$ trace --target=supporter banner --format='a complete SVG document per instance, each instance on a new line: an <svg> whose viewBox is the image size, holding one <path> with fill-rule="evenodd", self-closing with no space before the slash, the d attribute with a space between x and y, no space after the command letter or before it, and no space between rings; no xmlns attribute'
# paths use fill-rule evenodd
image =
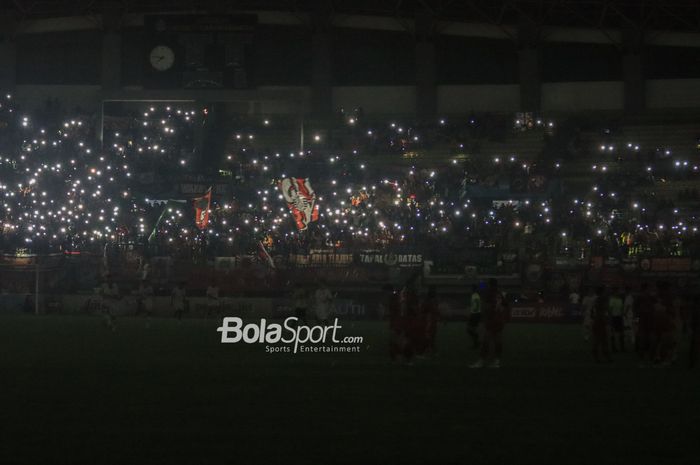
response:
<svg viewBox="0 0 700 465"><path fill-rule="evenodd" d="M576 323L580 321L581 317L580 307L563 302L547 302L516 306L511 309L511 323ZM355 296L345 295L339 295L333 302L332 315L343 319L356 320L371 319L369 320L384 319L388 316L383 294L375 292L365 292ZM252 305L248 312L258 315L263 311L268 316L275 318L283 318L294 315L291 299L284 298L264 298L254 299L257 305ZM447 320L465 320L468 316L467 297L460 295L445 295L438 298L441 317ZM244 310L238 303L240 299L227 299L240 311ZM307 317L313 320L314 316L312 308L307 312Z"/></svg>
<svg viewBox="0 0 700 465"><path fill-rule="evenodd" d="M5 266L9 268L20 268L30 266L34 267L38 264L43 269L59 266L64 258L64 253L58 253L39 255L28 253L27 249L17 249L16 253L10 254L5 253L0 255L0 266Z"/></svg>
<svg viewBox="0 0 700 465"><path fill-rule="evenodd" d="M435 261L429 265L430 271L431 276L437 276L441 275L445 276L449 276L466 274L467 270L474 270L474 274L478 268L475 266L466 266L461 263L440 261Z"/></svg>
<svg viewBox="0 0 700 465"><path fill-rule="evenodd" d="M334 299L331 312L331 316L346 320L379 319L383 317L385 312L382 307L378 293L367 297L360 297L356 298L344 297L339 297ZM287 299L275 299L272 303L272 318L284 318L290 316L294 316L294 311L291 300ZM314 315L313 308L307 312L307 318L313 321Z"/></svg>
<svg viewBox="0 0 700 465"><path fill-rule="evenodd" d="M312 250L308 256L308 266L349 266L353 264L353 255L350 253L337 253L334 251L330 251Z"/></svg>
<svg viewBox="0 0 700 465"><path fill-rule="evenodd" d="M523 204L523 201L517 200L493 200L491 205L495 208L508 207L513 207L513 209L517 211L519 207Z"/></svg>
<svg viewBox="0 0 700 465"><path fill-rule="evenodd" d="M388 266L415 267L419 267L423 265L423 254L405 253L384 253L377 251L365 251L358 254L358 263L365 265L376 264Z"/></svg>
<svg viewBox="0 0 700 465"><path fill-rule="evenodd" d="M566 302L534 302L530 303L523 303L513 304L511 311L511 321L516 322L562 323L569 323L578 322L581 318L582 314L579 306L570 304Z"/></svg>
<svg viewBox="0 0 700 465"><path fill-rule="evenodd" d="M255 257L252 255L242 255L238 256L216 257L214 259L214 267L216 271L223 270L228 270L237 268L242 266L245 262L250 263L254 262Z"/></svg>
<svg viewBox="0 0 700 465"><path fill-rule="evenodd" d="M405 268L422 267L424 262L423 255L414 253L385 253L374 251L362 252L358 254L338 252L334 250L312 250L308 253L302 254L276 255L272 257L262 253L260 255L263 262L270 264L270 258L275 266L286 267L347 267L355 265L365 266L374 265L385 267L398 267ZM217 267L235 268L241 264L240 257L217 257L215 263Z"/></svg>
<svg viewBox="0 0 700 465"><path fill-rule="evenodd" d="M569 257L555 257L553 265L554 269L575 269L581 266L585 266L585 264L575 258Z"/></svg>
<svg viewBox="0 0 700 465"><path fill-rule="evenodd" d="M309 266L309 255L303 254L289 254L287 262L289 266L295 267L300 267Z"/></svg>
<svg viewBox="0 0 700 465"><path fill-rule="evenodd" d="M285 294L273 297L250 297L224 296L220 297L217 312L227 316L239 316L243 318L284 318L295 315L291 298ZM377 291L347 292L342 292L332 301L331 316L345 320L384 320L388 318L385 295ZM580 308L563 302L547 302L514 306L511 310L511 323L549 323L553 324L578 323L581 318ZM53 294L42 302L42 312L52 312L51 302L65 313L81 313L98 311L97 303L99 302L95 294ZM451 321L465 321L468 316L468 294L446 294L438 296L438 305L441 319ZM17 294L0 296L0 312L10 312L33 311L33 305L26 305L27 294L31 294L32 288L18 290ZM132 315L138 310L137 295L126 294L120 299L110 304L114 313L121 316ZM187 297L188 317L204 317L210 310L206 297L200 296ZM153 297L153 314L160 316L172 316L172 303L169 295L159 294ZM314 322L315 315L312 307L307 312L307 318Z"/></svg>
<svg viewBox="0 0 700 465"><path fill-rule="evenodd" d="M223 195L228 193L228 184L217 184L212 186L210 185L199 183L180 183L179 187L182 194L204 194L210 190L216 194Z"/></svg>
<svg viewBox="0 0 700 465"><path fill-rule="evenodd" d="M308 179L296 178L285 178L279 183L279 187L286 202L294 218L296 225L299 230L306 230L310 222L317 221L319 216L318 206L315 205L316 195Z"/></svg>
<svg viewBox="0 0 700 465"><path fill-rule="evenodd" d="M687 272L691 271L691 258L653 258L651 259L646 259L642 260L641 265L642 270L654 272Z"/></svg>
<svg viewBox="0 0 700 465"><path fill-rule="evenodd" d="M290 254L288 262L289 266L306 267L328 266L332 267L343 266L349 266L353 264L353 255L346 253L322 252L313 252L309 254Z"/></svg>
<svg viewBox="0 0 700 465"><path fill-rule="evenodd" d="M689 257L646 257L642 258L634 257L626 257L620 260L614 257L606 258L598 256L596 257L591 257L590 264L593 270L610 273L615 273L618 269L628 273L634 273L640 271L645 274L650 273L661 275L668 273L690 273L700 271L700 260L694 260Z"/></svg>

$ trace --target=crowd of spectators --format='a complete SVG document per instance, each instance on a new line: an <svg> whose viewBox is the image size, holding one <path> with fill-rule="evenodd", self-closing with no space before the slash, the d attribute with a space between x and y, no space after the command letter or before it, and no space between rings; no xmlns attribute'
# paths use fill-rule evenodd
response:
<svg viewBox="0 0 700 465"><path fill-rule="evenodd" d="M683 156L633 143L614 147L615 134L601 127L599 141L586 141L577 127L520 114L512 116L473 115L457 120L440 119L431 124L369 123L362 111L344 112L320 135L307 128L309 145L284 151L271 150L264 136L275 133L267 118L253 124L226 136L230 139L222 156L206 158L220 161L204 170L195 170L202 145L197 143L197 131L206 126L206 113L172 104L149 105L106 118L101 129L96 116L60 113L55 105L33 117L16 107L8 94L0 106L0 188L4 197L0 246L5 253L99 250L106 244L137 246L146 253L195 259L255 253L263 246L270 254L306 253L315 249L400 251L459 256L476 248L544 257L626 256L634 254L697 255L697 212L692 205L698 194L691 184L698 172L696 147L691 139ZM320 218L299 231L277 186L283 178L306 178L314 189ZM512 138L528 130L541 134L542 149L537 157L521 158L518 153L480 154L481 143ZM214 187L207 226L198 229L191 200L202 195L209 184ZM692 181L675 196L658 195L659 190L673 183ZM184 192L177 187L186 182L202 188L197 192Z"/></svg>

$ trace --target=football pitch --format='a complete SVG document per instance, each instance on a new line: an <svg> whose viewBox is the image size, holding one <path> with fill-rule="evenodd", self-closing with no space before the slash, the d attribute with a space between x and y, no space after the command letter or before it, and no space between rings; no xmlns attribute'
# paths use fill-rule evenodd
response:
<svg viewBox="0 0 700 465"><path fill-rule="evenodd" d="M633 354L616 354L613 364L595 365L579 326L512 324L506 328L502 369L469 369L477 354L470 348L463 322L439 325L436 357L408 366L389 363L387 323L342 321L344 334L363 336L360 353L267 354L264 345L222 344L216 329L221 319L152 320L149 328L143 318L118 318L116 332L111 332L99 316L0 316L0 381L2 388L0 455L1 464L186 464L386 464L569 463L696 464L700 458L700 372L686 369L685 357L675 366L663 368L638 368Z"/></svg>

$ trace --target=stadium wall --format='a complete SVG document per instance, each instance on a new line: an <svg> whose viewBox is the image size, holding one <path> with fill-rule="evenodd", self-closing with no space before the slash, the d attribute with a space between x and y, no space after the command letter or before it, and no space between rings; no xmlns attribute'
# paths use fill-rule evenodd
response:
<svg viewBox="0 0 700 465"><path fill-rule="evenodd" d="M542 110L546 112L607 111L619 111L623 110L624 84L620 81L562 82L542 83ZM437 111L439 115L466 114L473 112L513 112L518 110L520 105L519 86L507 85L447 85L437 86ZM332 88L333 108L350 108L362 107L367 114L412 115L416 113L416 94L414 86L337 86ZM99 85L44 85L16 85L14 93L19 102L27 108L39 108L50 98L59 100L65 109L72 110L78 107L86 113L95 113L99 111L103 94ZM656 79L646 81L647 108L655 110L672 109L700 109L700 79ZM259 97L253 92L242 98L251 98L250 104L242 107L248 114L283 114L294 115L307 108L311 88L306 86L280 87L259 87ZM133 88L128 93L137 92L142 99L162 99L162 94ZM276 99L265 95L271 89L295 95L295 99ZM238 99L236 91L229 91L232 102ZM206 102L207 91L200 91L198 95ZM217 92L218 97L228 92Z"/></svg>
<svg viewBox="0 0 700 465"><path fill-rule="evenodd" d="M58 100L65 110L73 111L77 106L84 112L90 114L98 112L101 104L101 87L97 85L33 85L17 85L14 90L14 94L18 102L25 108L34 109L40 108L47 103L49 99Z"/></svg>
<svg viewBox="0 0 700 465"><path fill-rule="evenodd" d="M295 315L291 299L287 297L222 297L219 302L220 306L215 309L209 309L206 297L188 297L186 317L219 319L223 316L237 316L250 321L255 321L261 318L272 319L286 318ZM104 300L94 295L63 294L50 296L50 304L43 303L40 307L40 313L67 314L89 314L101 316L103 309L108 308L114 317L135 316L138 306L135 296L128 296L116 301ZM387 317L384 302L385 296L378 291L360 293L339 293L333 302L332 317L337 318L341 324L353 320L381 320ZM526 323L534 322L543 323L578 323L581 319L580 308L557 299L544 302L513 302L511 310L511 321ZM441 320L465 321L468 316L468 294L462 290L457 292L441 292L439 308ZM0 296L0 314L16 314L22 312L33 312L33 307L25 308L26 298L32 299L31 295L23 294ZM173 310L170 296L155 296L153 300L151 315L157 317L173 317ZM309 310L307 314L310 321L314 320L314 310Z"/></svg>
<svg viewBox="0 0 700 465"><path fill-rule="evenodd" d="M554 82L542 84L542 110L546 112L570 112L596 110L623 110L624 84L619 81L604 81L602 82Z"/></svg>
<svg viewBox="0 0 700 465"><path fill-rule="evenodd" d="M488 112L492 111L505 112L518 111L520 104L520 95L519 85L453 85L437 86L437 106L439 114L463 114L471 112Z"/></svg>
<svg viewBox="0 0 700 465"><path fill-rule="evenodd" d="M700 79L658 79L646 81L647 104L648 108L661 109L690 108L700 108Z"/></svg>
<svg viewBox="0 0 700 465"><path fill-rule="evenodd" d="M623 31L543 26L536 41L525 49L515 38L526 32L515 26L459 22L439 22L437 31L419 40L413 19L339 14L319 39L307 15L282 12L254 12L258 21L250 37L250 56L246 55L244 92L229 82L226 88L194 92L197 100L212 101L225 94L224 100L242 102L240 109L253 114L295 114L317 110L312 105L321 95L325 111L359 107L369 114L413 115L421 113L426 105L417 102L434 102L435 114L444 115L484 111L503 112L529 110L553 112L633 110L628 101L640 100L639 107L655 110L700 108L700 34L671 31L650 31L639 48L630 53ZM167 89L171 96L189 92L177 78L161 89L149 82L151 71L147 64L148 30L143 14L128 15L114 28L105 27L100 18L84 17L28 19L17 22L12 40L3 42L0 51L0 86L14 91L21 103L37 108L49 97L59 99L68 110L78 106L87 111L98 111L104 92L117 99L121 93L148 99ZM285 89L293 98L268 98L267 89ZM323 62L321 73L313 71ZM313 47L320 40L326 47Z"/></svg>

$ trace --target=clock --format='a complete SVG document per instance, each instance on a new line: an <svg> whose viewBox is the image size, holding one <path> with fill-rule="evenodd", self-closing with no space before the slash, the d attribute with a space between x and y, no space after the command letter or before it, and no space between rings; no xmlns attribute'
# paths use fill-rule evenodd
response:
<svg viewBox="0 0 700 465"><path fill-rule="evenodd" d="M155 70L160 71L165 71L169 69L173 66L175 60L175 56L174 51L170 47L163 45L159 45L154 47L150 53L149 58L150 63Z"/></svg>

